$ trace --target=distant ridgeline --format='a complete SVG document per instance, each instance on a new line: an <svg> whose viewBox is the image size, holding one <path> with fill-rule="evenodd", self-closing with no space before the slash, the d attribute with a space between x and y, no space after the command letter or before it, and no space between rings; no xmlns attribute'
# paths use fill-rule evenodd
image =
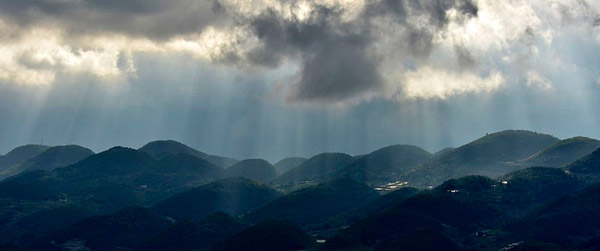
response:
<svg viewBox="0 0 600 251"><path fill-rule="evenodd" d="M549 135L527 131L509 130L490 134L462 146L448 148L433 154L414 145L393 145L359 156L337 153L322 153L309 158L289 157L274 164L262 159L239 160L205 153L178 142L169 140L151 142L138 149L115 147L99 153L76 145L58 146L27 145L19 147L0 157L0 250L327 250L600 250L600 141L584 137L561 140Z"/></svg>

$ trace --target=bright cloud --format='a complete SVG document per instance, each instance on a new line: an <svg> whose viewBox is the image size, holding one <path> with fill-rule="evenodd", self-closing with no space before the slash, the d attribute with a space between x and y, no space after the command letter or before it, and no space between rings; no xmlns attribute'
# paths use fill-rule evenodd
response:
<svg viewBox="0 0 600 251"><path fill-rule="evenodd" d="M436 98L445 99L451 96L472 93L490 92L501 88L505 83L505 78L498 72L493 72L484 77L471 73L466 72L458 73L424 67L414 72L410 72L406 74L405 81L404 95L409 98Z"/></svg>

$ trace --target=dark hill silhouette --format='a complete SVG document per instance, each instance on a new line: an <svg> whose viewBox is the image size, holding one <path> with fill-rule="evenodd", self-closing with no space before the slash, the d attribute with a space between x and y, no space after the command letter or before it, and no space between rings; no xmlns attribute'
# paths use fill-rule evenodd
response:
<svg viewBox="0 0 600 251"><path fill-rule="evenodd" d="M333 177L348 177L368 183L380 183L394 181L411 169L416 167L426 162L432 158L432 154L416 146L408 145L394 145L385 147L363 156L333 174Z"/></svg>
<svg viewBox="0 0 600 251"><path fill-rule="evenodd" d="M527 157L559 141L558 139L552 136L528 131L518 130L509 130L490 134L460 147L445 152L437 156L427 163L420 167L413 170L404 177L411 185L420 186L437 185L448 179L460 177L468 175L483 175L491 177L496 177L520 169L517 167L510 167L506 162L516 161Z"/></svg>
<svg viewBox="0 0 600 251"><path fill-rule="evenodd" d="M83 208L75 206L63 206L61 207L46 209L38 211L19 220L14 228L16 230L23 232L32 232L38 234L45 234L52 231L55 231L61 228L66 227L86 218L93 216L93 213Z"/></svg>
<svg viewBox="0 0 600 251"><path fill-rule="evenodd" d="M254 223L276 219L287 219L296 224L303 226L321 223L345 211L366 203L374 199L378 196L376 192L364 184L348 179L337 180L298 190L294 192L287 194L243 216L244 220Z"/></svg>
<svg viewBox="0 0 600 251"><path fill-rule="evenodd" d="M505 202L503 211L507 213L518 212L518 216L522 216L526 213L542 205L567 195L575 194L584 188L584 183L572 175L565 173L563 169L543 167L532 167L508 174L498 179L508 183L501 185L502 200Z"/></svg>
<svg viewBox="0 0 600 251"><path fill-rule="evenodd" d="M275 168L277 169L279 173L284 173L298 166L308 159L307 158L299 157L289 157L281 160L274 164Z"/></svg>
<svg viewBox="0 0 600 251"><path fill-rule="evenodd" d="M595 185L587 188L582 192L573 196L568 196L547 205L543 207L539 210L530 214L522 221L517 222L515 225L519 233L535 240L552 242L567 245L578 244L578 240L583 240L595 237L598 237L598 226L600 226L600 184Z"/></svg>
<svg viewBox="0 0 600 251"><path fill-rule="evenodd" d="M392 209L366 218L344 230L341 234L327 241L324 250L351 250L355 249L360 250L359 247L372 247L381 242L387 240L391 240L408 235L418 230L428 230L438 232L443 231L442 224L428 215L415 211L396 209Z"/></svg>
<svg viewBox="0 0 600 251"><path fill-rule="evenodd" d="M49 146L41 145L25 145L16 148L12 150L5 155L0 157L0 171L9 168L35 156L41 153L49 148Z"/></svg>
<svg viewBox="0 0 600 251"><path fill-rule="evenodd" d="M591 153L600 147L600 141L584 137L575 137L560 141L546 148L523 160L513 163L515 164L528 167L531 166L560 167L573 162Z"/></svg>
<svg viewBox="0 0 600 251"><path fill-rule="evenodd" d="M159 141L155 141L148 143L140 148L139 149L140 151L145 152L159 159L170 155L183 154L187 154L195 156L208 161L219 167L224 168L228 167L236 163L237 160L230 158L213 155L208 154L195 149L184 144L176 141L170 140L161 140Z"/></svg>
<svg viewBox="0 0 600 251"><path fill-rule="evenodd" d="M224 173L226 177L243 177L261 182L268 182L274 179L277 175L277 171L274 166L265 160L261 159L247 159L239 162L225 169Z"/></svg>
<svg viewBox="0 0 600 251"><path fill-rule="evenodd" d="M319 183L330 179L328 175L352 162L355 159L349 155L341 153L323 153L312 157L296 167L281 175L274 182L279 184L313 182Z"/></svg>
<svg viewBox="0 0 600 251"><path fill-rule="evenodd" d="M58 199L60 194L57 188L53 186L53 184L44 180L47 174L45 171L36 171L17 175L8 178L0 182L0 198L9 199L12 201L19 201L23 200L32 201L42 201Z"/></svg>
<svg viewBox="0 0 600 251"><path fill-rule="evenodd" d="M485 136L461 147L444 150L433 155L415 146L395 145L355 157L339 153L324 153L304 161L270 182L277 190L260 182L240 177L223 178L227 175L247 177L267 181L276 175L276 168L264 160L246 160L228 169L221 168L193 149L176 142L154 142L143 151L118 147L93 155L84 148L75 147L87 156L72 164L62 161L71 155L55 150L67 147L49 148L5 170L28 166L46 170L26 171L0 180L0 248L21 248L36 250L84 249L101 250L212 250L284 250L293 249L316 250L457 250L499 250L505 247L514 250L593 250L600 242L600 148L562 167L527 166L534 163L558 166L589 150L597 141L581 137L559 141L552 136L524 131L505 131ZM12 152L12 156L23 156L26 147Z"/></svg>
<svg viewBox="0 0 600 251"><path fill-rule="evenodd" d="M201 221L197 222L185 221L187 220L179 221L163 230L150 240L139 246L136 250L198 250L207 248L219 242L231 237L249 227L236 219L231 217L224 213L219 212L208 216Z"/></svg>
<svg viewBox="0 0 600 251"><path fill-rule="evenodd" d="M274 220L261 223L245 230L212 249L215 251L220 251L255 250L284 251L291 250L302 250L310 246L314 242L311 238L304 234L300 228L287 220Z"/></svg>
<svg viewBox="0 0 600 251"><path fill-rule="evenodd" d="M74 241L83 241L83 245L93 250L104 250L131 249L139 245L152 237L171 224L169 220L157 214L146 208L140 207L133 207L120 210L112 214L97 216L85 219L67 227L52 233L42 239L40 246L45 247L53 246L57 248Z"/></svg>
<svg viewBox="0 0 600 251"><path fill-rule="evenodd" d="M210 214L221 211L231 215L239 215L264 204L280 196L279 192L261 183L243 178L228 178L197 187L185 192L179 193L156 204L153 209L163 215L177 219L184 219L194 221L198 221Z"/></svg>
<svg viewBox="0 0 600 251"><path fill-rule="evenodd" d="M375 246L374 251L400 250L429 251L457 251L462 250L459 245L448 237L438 231L424 230L416 230L416 231L407 235L397 238L383 241Z"/></svg>
<svg viewBox="0 0 600 251"><path fill-rule="evenodd" d="M331 226L335 226L350 225L357 222L362 219L375 214L379 213L387 208L393 207L395 205L400 203L406 199L418 193L419 191L418 189L410 187L405 187L387 193L362 206L357 207L347 211L333 218L328 222Z"/></svg>

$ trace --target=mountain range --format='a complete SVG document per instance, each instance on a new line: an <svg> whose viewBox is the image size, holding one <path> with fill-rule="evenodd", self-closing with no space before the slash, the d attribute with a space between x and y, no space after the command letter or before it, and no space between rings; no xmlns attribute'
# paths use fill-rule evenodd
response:
<svg viewBox="0 0 600 251"><path fill-rule="evenodd" d="M519 130L510 130L489 134L464 145L432 153L413 145L391 145L357 157L342 153L323 153L307 158L285 158L274 165L263 159L238 160L204 153L181 143L167 140L151 142L139 149L116 147L97 153L80 146L49 146L29 145L16 148L0 158L4 179L0 181L0 247L4 249L42 250L297 250L594 250L600 247L600 190L600 150L597 140L581 137L562 140L546 134Z"/></svg>

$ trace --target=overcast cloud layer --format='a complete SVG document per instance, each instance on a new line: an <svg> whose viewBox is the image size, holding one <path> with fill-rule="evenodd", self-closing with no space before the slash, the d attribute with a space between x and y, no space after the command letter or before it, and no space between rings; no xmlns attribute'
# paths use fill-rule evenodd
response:
<svg viewBox="0 0 600 251"><path fill-rule="evenodd" d="M600 103L600 2L588 0L509 1L475 0L311 0L302 1L250 0L152 1L132 0L0 0L0 114L4 121L0 126L0 150L6 151L17 144L36 142L42 138L55 144L79 143L100 149L117 144L136 146L154 138L176 138L215 153L244 157L271 154L270 159L290 154L307 155L322 151L335 150L359 153L392 143L414 143L432 150L462 143L485 132L512 127L546 131L562 137L580 135L600 137L597 108Z"/></svg>

